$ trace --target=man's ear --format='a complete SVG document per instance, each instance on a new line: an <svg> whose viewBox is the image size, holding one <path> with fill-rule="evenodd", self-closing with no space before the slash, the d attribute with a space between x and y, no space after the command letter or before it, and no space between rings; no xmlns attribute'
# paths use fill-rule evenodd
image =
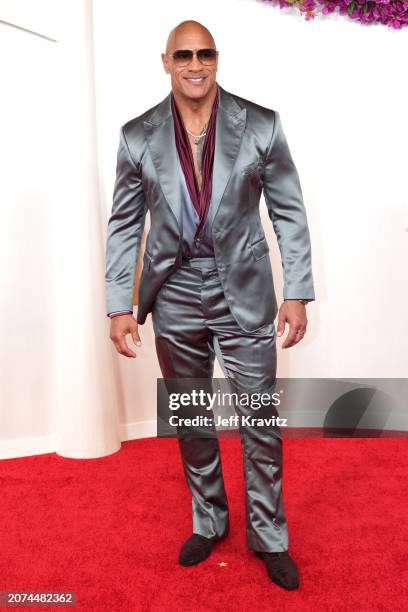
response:
<svg viewBox="0 0 408 612"><path fill-rule="evenodd" d="M166 73L170 73L170 71L168 65L168 61L167 57L165 53L162 53L161 56L162 61L164 69Z"/></svg>

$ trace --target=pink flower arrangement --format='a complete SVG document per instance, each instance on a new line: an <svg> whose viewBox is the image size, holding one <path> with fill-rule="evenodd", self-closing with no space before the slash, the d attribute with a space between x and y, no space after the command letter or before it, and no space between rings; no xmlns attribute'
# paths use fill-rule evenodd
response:
<svg viewBox="0 0 408 612"><path fill-rule="evenodd" d="M376 23L380 23L396 29L400 29L408 24L408 0L332 0L263 0L275 4L279 4L280 8L290 7L288 6L296 7L300 12L304 14L306 20L312 19L317 15L316 11L326 14L333 12L338 8L340 14L344 14L351 19L357 20L364 24Z"/></svg>

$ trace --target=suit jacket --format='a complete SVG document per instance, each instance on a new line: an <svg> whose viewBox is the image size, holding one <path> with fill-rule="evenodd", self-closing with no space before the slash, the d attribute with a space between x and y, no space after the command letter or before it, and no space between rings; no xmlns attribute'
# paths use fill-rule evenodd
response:
<svg viewBox="0 0 408 612"><path fill-rule="evenodd" d="M266 108L229 92L217 84L220 96L217 117L212 191L213 215L212 229L214 253L222 286L233 316L244 331L252 332L274 321L278 309L269 254L269 248L260 219L259 206L262 189L281 253L284 279L283 295L285 299L314 299L309 231L299 178L283 130L278 111ZM181 263L181 199L170 92L162 101L121 126L111 215L108 224L106 251L106 290L107 312L133 310L133 295L135 272L147 210L151 211L151 227L147 237L139 288L137 322L143 324L153 307L155 297L161 286Z"/></svg>

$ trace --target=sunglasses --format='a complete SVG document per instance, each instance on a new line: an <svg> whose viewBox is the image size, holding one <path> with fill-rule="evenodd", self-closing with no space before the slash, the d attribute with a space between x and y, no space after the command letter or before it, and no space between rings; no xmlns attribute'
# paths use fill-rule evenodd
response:
<svg viewBox="0 0 408 612"><path fill-rule="evenodd" d="M190 49L182 49L178 50L171 54L169 54L172 58L174 63L176 67L183 67L188 65L193 59L195 53L197 58L202 64L207 65L214 65L216 61L218 55L218 51L213 48L205 48L203 49L194 50Z"/></svg>

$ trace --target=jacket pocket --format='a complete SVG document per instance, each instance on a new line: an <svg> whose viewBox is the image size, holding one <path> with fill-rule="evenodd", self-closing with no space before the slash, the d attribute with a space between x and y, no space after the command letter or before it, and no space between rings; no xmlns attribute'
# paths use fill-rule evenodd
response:
<svg viewBox="0 0 408 612"><path fill-rule="evenodd" d="M248 176L246 175L258 174L261 163L261 159L259 159L244 167L241 171L241 175Z"/></svg>
<svg viewBox="0 0 408 612"><path fill-rule="evenodd" d="M258 260L265 256L266 256L269 251L269 246L267 242L267 241L265 236L261 238L250 244L250 247L254 256L255 260Z"/></svg>

